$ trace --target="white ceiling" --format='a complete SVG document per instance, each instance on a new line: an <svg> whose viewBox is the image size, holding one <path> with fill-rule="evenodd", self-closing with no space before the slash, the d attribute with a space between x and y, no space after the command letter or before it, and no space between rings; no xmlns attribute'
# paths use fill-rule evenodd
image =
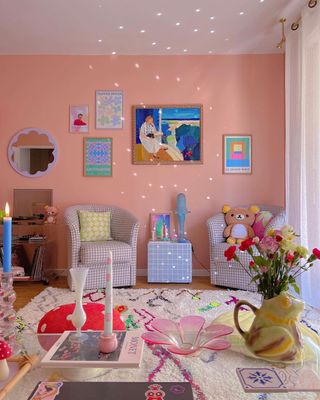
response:
<svg viewBox="0 0 320 400"><path fill-rule="evenodd" d="M129 55L218 54L261 53L277 53L276 45L281 37L281 29L278 20L285 15L290 23L298 16L302 7L306 4L306 0L128 0L0 0L0 54L113 54Z"/></svg>

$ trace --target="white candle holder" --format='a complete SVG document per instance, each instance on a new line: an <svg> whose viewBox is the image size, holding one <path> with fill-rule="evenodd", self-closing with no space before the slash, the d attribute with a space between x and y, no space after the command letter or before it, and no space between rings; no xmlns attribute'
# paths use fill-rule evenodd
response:
<svg viewBox="0 0 320 400"><path fill-rule="evenodd" d="M87 268L71 268L70 271L73 283L75 287L76 301L74 311L71 317L71 321L77 330L76 333L70 336L70 340L77 342L81 342L85 341L88 337L85 333L81 332L81 327L85 324L86 320L86 314L84 310L82 300L84 288L89 269Z"/></svg>

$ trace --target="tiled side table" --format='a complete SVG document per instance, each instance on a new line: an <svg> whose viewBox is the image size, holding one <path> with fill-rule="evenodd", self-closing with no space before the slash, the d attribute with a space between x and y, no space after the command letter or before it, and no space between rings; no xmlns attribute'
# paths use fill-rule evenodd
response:
<svg viewBox="0 0 320 400"><path fill-rule="evenodd" d="M192 247L190 242L182 243L166 241L149 241L148 246L148 283L192 283Z"/></svg>

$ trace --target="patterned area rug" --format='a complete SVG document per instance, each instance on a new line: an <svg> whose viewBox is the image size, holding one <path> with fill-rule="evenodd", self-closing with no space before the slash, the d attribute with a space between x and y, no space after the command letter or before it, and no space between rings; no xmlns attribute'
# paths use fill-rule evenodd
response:
<svg viewBox="0 0 320 400"><path fill-rule="evenodd" d="M261 362L246 358L242 355L231 351L219 352L204 351L197 357L182 357L170 354L163 347L151 348L146 345L144 353L142 367L138 369L106 369L104 373L93 380L102 381L188 381L192 384L195 400L245 400L304 399L313 400L317 398L316 394L248 394L244 393L234 371L238 367L261 366ZM240 291L200 291L184 289L179 290L167 289L114 289L114 305L120 306L123 311L122 317L128 329L136 329L149 330L152 319L160 317L175 320L187 315L202 315L209 324L222 313L232 310L238 299L245 299L258 306L260 305L260 296L255 293ZM36 331L39 319L48 311L59 305L75 301L75 294L66 289L59 289L49 287L42 292L18 313L21 320L21 327L26 326ZM30 373L7 399L13 400L24 399L38 381L48 378L48 371L38 367ZM315 332L320 328L320 313L312 309L308 309L303 317L304 323L309 325ZM97 292L86 292L84 296L84 302L104 302L104 292Z"/></svg>

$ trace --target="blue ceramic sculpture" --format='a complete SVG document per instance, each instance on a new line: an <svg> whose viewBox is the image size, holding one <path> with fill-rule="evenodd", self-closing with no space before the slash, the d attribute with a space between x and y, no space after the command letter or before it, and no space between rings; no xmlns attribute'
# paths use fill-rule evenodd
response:
<svg viewBox="0 0 320 400"><path fill-rule="evenodd" d="M183 243L188 242L186 241L184 231L185 233L185 222L186 214L191 212L187 210L186 203L186 198L184 193L179 193L177 196L177 207L175 213L177 215L178 219L179 230L178 241L179 243Z"/></svg>

